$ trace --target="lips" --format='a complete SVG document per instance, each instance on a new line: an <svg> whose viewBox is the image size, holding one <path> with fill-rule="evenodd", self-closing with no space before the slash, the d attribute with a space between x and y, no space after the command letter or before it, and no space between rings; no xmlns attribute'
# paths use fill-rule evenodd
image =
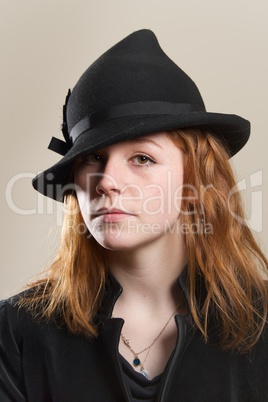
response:
<svg viewBox="0 0 268 402"><path fill-rule="evenodd" d="M103 222L110 223L114 222L118 222L127 218L131 216L133 216L133 214L127 212L119 209L113 208L112 209L106 208L102 208L98 210L94 213L95 218L96 217L101 217Z"/></svg>

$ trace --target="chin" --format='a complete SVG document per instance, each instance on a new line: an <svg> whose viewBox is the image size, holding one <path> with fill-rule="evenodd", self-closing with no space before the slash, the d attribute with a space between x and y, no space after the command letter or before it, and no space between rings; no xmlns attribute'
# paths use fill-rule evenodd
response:
<svg viewBox="0 0 268 402"><path fill-rule="evenodd" d="M101 246L106 249L111 250L123 250L130 249L134 247L141 242L141 236L136 233L130 232L126 226L125 222L119 223L106 225L100 224L90 228L90 233Z"/></svg>
<svg viewBox="0 0 268 402"><path fill-rule="evenodd" d="M127 241L125 240L115 241L115 239L103 239L101 240L97 238L94 239L105 249L115 251L119 251L135 249L138 246L132 242Z"/></svg>

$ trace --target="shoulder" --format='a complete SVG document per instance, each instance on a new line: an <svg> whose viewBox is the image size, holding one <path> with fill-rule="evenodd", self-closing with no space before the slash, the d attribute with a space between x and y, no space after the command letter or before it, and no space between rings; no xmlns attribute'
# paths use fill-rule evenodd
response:
<svg viewBox="0 0 268 402"><path fill-rule="evenodd" d="M35 285L34 287L24 290L21 292L6 299L0 300L0 311L2 312L10 309L10 311L17 310L19 310L20 302L23 299L29 297L35 293L37 288Z"/></svg>
<svg viewBox="0 0 268 402"><path fill-rule="evenodd" d="M20 311L19 303L22 298L26 293L28 291L26 291L13 296L7 299L3 300L0 301L0 318L1 320L6 319L11 319L18 318L21 312Z"/></svg>
<svg viewBox="0 0 268 402"><path fill-rule="evenodd" d="M0 344L2 349L8 351L13 350L11 351L17 350L21 342L22 336L22 330L23 324L22 311L19 311L17 304L18 299L19 301L19 296L15 296L5 300L0 301Z"/></svg>
<svg viewBox="0 0 268 402"><path fill-rule="evenodd" d="M23 307L20 303L22 299L30 295L33 291L33 289L29 289L7 299L0 301L0 342L4 341L11 337L19 342L23 332L25 325L32 320L30 313L28 313L27 308Z"/></svg>

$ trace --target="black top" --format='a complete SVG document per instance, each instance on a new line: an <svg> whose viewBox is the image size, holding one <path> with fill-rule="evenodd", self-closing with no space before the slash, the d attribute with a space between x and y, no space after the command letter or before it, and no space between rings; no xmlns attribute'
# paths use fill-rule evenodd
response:
<svg viewBox="0 0 268 402"><path fill-rule="evenodd" d="M26 312L24 308L18 309L16 303L18 297L0 302L0 402L132 402L143 397L139 390L142 382L148 385L144 390L148 400L155 395L154 383L139 377L138 381L133 380L134 373L127 375L127 365L121 363L118 347L123 320L119 318L110 319L114 302L122 290L119 285L110 286L107 290L99 316L101 323L98 337L93 339L70 334L66 328L60 328L56 323L39 321ZM156 392L155 402L268 402L268 328L265 327L262 335L251 353L243 355L233 352L225 352L214 342L205 343L201 333L193 324L190 316L177 315L175 319L179 334L176 346L161 377L154 380L159 381Z"/></svg>
<svg viewBox="0 0 268 402"><path fill-rule="evenodd" d="M161 377L161 375L155 377L151 380L149 380L139 373L135 371L124 357L120 355L120 359L122 366L124 375L124 379L128 387L129 387L133 402L141 402L139 401L148 402L155 402L157 393Z"/></svg>

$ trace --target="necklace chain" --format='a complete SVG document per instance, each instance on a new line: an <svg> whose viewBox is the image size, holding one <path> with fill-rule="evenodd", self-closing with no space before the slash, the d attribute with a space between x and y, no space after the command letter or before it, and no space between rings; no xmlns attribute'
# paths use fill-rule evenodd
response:
<svg viewBox="0 0 268 402"><path fill-rule="evenodd" d="M121 337L124 343L129 349L134 356L133 362L133 366L137 367L140 366L140 372L148 379L150 379L148 372L144 369L144 365L146 361L150 351L152 347L157 341L165 330L172 318L174 316L178 309L180 305L180 303L179 303L176 308L174 312L172 313L163 327L156 337L153 340L151 344L140 351L139 352L135 352L131 346L130 343L129 339L128 339L124 336L122 332L121 333ZM139 355L143 353L143 352L147 351L147 353L143 362L140 361Z"/></svg>

